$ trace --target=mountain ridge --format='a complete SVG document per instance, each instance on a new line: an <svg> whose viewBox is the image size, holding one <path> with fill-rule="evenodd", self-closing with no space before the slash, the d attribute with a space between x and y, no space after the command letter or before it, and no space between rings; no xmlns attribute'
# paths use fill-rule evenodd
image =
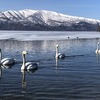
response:
<svg viewBox="0 0 100 100"><path fill-rule="evenodd" d="M0 30L37 30L44 31L42 30L51 31L97 31L99 29L100 21L100 20L93 19L81 17L72 16L59 13L52 11L42 10L38 10L24 9L26 10L21 10L17 11L13 10L3 11L5 12L0 12Z"/></svg>

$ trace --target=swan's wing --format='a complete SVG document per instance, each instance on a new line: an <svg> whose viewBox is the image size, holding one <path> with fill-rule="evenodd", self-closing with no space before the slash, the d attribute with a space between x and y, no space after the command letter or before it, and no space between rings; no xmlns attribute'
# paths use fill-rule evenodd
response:
<svg viewBox="0 0 100 100"><path fill-rule="evenodd" d="M65 54L59 53L58 56L58 58L62 58L60 59L65 58Z"/></svg>
<svg viewBox="0 0 100 100"><path fill-rule="evenodd" d="M25 67L29 70L33 70L37 68L37 63L31 62L27 62L25 65Z"/></svg>
<svg viewBox="0 0 100 100"><path fill-rule="evenodd" d="M15 63L15 60L11 58L5 58L1 60L1 63L5 65L10 65Z"/></svg>

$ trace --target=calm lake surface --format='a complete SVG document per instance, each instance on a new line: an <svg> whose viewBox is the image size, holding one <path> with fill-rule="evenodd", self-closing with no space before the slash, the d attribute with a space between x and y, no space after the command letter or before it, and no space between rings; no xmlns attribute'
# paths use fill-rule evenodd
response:
<svg viewBox="0 0 100 100"><path fill-rule="evenodd" d="M2 37L0 41L0 48L2 49L3 57L3 58L7 57L11 57L15 59L16 59L16 64L13 66L6 66L1 69L2 75L0 75L0 100L100 100L100 56L95 54L96 46L98 41L99 43L100 39L100 33L92 32L77 32L77 34L76 34L72 32L71 35L67 32L52 32L48 34L46 32L42 33L41 31L42 35L38 32L20 32L1 31L0 33L0 37ZM38 68L35 72L28 72L22 73L21 70L22 60L22 56L21 54L23 50L24 50L28 51L28 55L26 57L27 61L35 61L39 63ZM59 46L59 51L63 53L66 55L65 59L59 59L57 62L55 59L55 45L58 44Z"/></svg>

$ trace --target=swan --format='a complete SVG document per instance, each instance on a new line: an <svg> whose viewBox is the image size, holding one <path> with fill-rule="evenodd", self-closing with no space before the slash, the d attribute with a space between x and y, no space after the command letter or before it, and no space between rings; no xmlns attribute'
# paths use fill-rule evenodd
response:
<svg viewBox="0 0 100 100"><path fill-rule="evenodd" d="M2 60L2 50L0 48L0 60L2 65L8 65L8 66L16 64L15 63L15 59L11 58L3 58Z"/></svg>
<svg viewBox="0 0 100 100"><path fill-rule="evenodd" d="M55 55L56 59L64 59L65 58L65 54L59 53L59 49L58 51L59 45L56 45L56 57Z"/></svg>
<svg viewBox="0 0 100 100"><path fill-rule="evenodd" d="M25 54L26 55L27 54L29 54L25 51L22 52L23 63L21 67L21 71L23 72L24 71L36 70L37 68L37 63L33 62L26 62Z"/></svg>
<svg viewBox="0 0 100 100"><path fill-rule="evenodd" d="M99 55L100 51L99 47L98 47L100 43L97 43L97 48L95 52L97 55L98 53Z"/></svg>

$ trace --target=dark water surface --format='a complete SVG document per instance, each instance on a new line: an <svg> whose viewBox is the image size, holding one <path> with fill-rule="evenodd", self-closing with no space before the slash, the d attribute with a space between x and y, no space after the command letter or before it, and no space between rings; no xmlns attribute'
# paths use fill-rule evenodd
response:
<svg viewBox="0 0 100 100"><path fill-rule="evenodd" d="M10 67L6 67L2 69L2 75L0 79L0 100L100 100L100 62L99 55L95 54L96 47L96 43L100 40L98 39L68 39L66 40L48 40L28 41L7 40L0 40L0 48L2 49L3 57L12 57L16 59L16 63L14 66ZM26 57L28 61L35 61L39 63L38 68L39 69L34 72L27 72L23 73L21 72L22 58L21 53L24 49L25 50L29 53ZM65 59L56 61L54 55L55 57L55 45L57 44L60 46L59 51L65 53L66 57Z"/></svg>

